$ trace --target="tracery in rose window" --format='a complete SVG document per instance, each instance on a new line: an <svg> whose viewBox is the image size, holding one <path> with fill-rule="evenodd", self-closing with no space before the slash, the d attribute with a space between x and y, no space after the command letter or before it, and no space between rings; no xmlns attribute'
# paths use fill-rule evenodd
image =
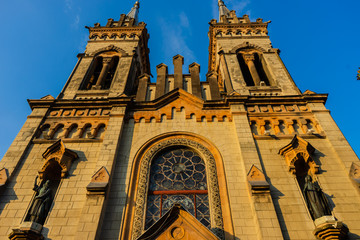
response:
<svg viewBox="0 0 360 240"><path fill-rule="evenodd" d="M186 210L197 218L201 223L210 229L210 214L209 207L208 190L205 164L202 158L195 152L187 148L172 148L164 151L155 157L152 162L150 172L149 194L147 199L146 224L145 229L147 229L157 221L176 203L181 204Z"/></svg>

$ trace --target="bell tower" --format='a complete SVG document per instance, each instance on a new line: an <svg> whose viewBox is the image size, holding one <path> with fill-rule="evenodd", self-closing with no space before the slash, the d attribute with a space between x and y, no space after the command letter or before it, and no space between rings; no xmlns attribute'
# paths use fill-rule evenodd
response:
<svg viewBox="0 0 360 240"><path fill-rule="evenodd" d="M137 78L144 73L150 74L149 51L147 44L150 35L147 33L146 24L142 22L138 22L138 16L140 5L138 0L127 15L121 14L120 19L116 21L110 18L104 27L97 23L92 27L86 27L89 31L89 39L85 53L78 55L78 61L69 79L59 97L61 99L87 99L115 97L124 94L128 96L135 94L138 83Z"/></svg>
<svg viewBox="0 0 360 240"><path fill-rule="evenodd" d="M238 18L235 11L231 11L227 8L222 0L219 0L219 21L213 20L210 23L209 37L210 39L209 52L209 71L216 71L219 75L219 82L220 88L228 94L235 92L242 95L265 96L276 96L297 95L301 94L288 72L279 55L279 50L272 47L268 34L267 28L270 21L265 22L260 17L253 23L247 14Z"/></svg>

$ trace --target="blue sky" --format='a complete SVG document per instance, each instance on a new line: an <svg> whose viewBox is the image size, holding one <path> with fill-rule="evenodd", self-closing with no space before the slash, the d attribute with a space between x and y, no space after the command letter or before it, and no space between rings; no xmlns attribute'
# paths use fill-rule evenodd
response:
<svg viewBox="0 0 360 240"><path fill-rule="evenodd" d="M49 94L57 97L76 63L76 55L85 50L88 33L84 26L100 22L103 26L109 18L118 19L121 13L127 13L135 2L128 0L59 0L55 1L33 0L2 1L0 11L0 50L2 54L0 58L0 104L2 111L0 122L2 128L0 132L0 159L3 156L31 111L25 99L38 99ZM262 18L266 21L270 20L269 33L274 47L280 49L282 58L299 88L303 91L308 89L320 93L329 93L327 107L357 154L360 153L360 136L357 123L360 113L355 107L359 100L360 81L356 81L356 73L360 63L360 43L359 18L360 0L345 0L341 1L331 0L272 0L225 0L228 8L236 10L238 15L249 14L251 19ZM169 71L173 72L172 57L178 53L185 57L184 71L188 71L188 65L195 61L201 65L201 79L205 80L208 57L208 22L213 18L217 18L217 0L184 0L180 1L150 0L141 0L140 21L146 21L150 35L149 47L152 73L156 77L155 66L163 62L169 66Z"/></svg>

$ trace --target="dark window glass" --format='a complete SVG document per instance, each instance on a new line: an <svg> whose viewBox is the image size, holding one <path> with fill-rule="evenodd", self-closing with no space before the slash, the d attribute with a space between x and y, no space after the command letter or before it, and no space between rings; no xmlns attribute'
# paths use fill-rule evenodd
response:
<svg viewBox="0 0 360 240"><path fill-rule="evenodd" d="M147 200L146 229L152 225L157 221L176 203L181 204L186 210L197 218L201 223L210 228L210 217L205 163L197 153L187 148L179 148L165 151L154 158L151 167L150 172L149 195Z"/></svg>

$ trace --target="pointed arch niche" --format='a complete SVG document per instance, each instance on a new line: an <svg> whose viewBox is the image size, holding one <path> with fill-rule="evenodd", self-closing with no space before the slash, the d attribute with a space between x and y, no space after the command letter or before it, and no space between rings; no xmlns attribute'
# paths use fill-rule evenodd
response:
<svg viewBox="0 0 360 240"><path fill-rule="evenodd" d="M319 166L315 162L312 156L316 149L308 142L296 135L295 135L291 142L291 143L280 149L279 154L284 157L288 166L289 172L296 176L298 182L301 189L303 189L305 177L308 175L313 176L319 172Z"/></svg>
<svg viewBox="0 0 360 240"><path fill-rule="evenodd" d="M229 239L234 234L230 212L223 162L220 153L212 143L201 137L194 134L179 132L169 133L154 138L143 145L136 155L133 165L132 174L130 182L129 194L123 229L128 229L122 232L120 239L136 239L144 233L145 229L145 221L147 208L148 196L151 196L149 191L150 175L152 164L156 157L170 150L179 149L187 149L197 154L203 161L205 165L206 171L207 190L209 202L210 218L210 229L221 239Z"/></svg>

